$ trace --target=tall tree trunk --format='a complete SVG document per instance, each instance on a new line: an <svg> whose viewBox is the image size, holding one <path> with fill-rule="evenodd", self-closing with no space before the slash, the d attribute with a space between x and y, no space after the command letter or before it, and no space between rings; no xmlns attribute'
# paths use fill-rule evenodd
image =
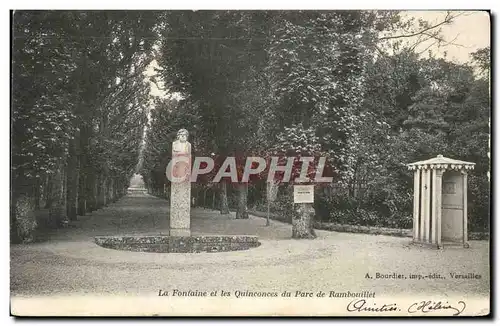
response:
<svg viewBox="0 0 500 326"><path fill-rule="evenodd" d="M227 192L227 183L224 181L223 180L220 184L220 214L229 214L229 210Z"/></svg>
<svg viewBox="0 0 500 326"><path fill-rule="evenodd" d="M238 205L236 213L236 219L247 219L249 218L247 205L248 195L248 184L246 183L238 183L237 187L238 193Z"/></svg>
<svg viewBox="0 0 500 326"><path fill-rule="evenodd" d="M49 209L51 207L53 199L52 196L52 175L47 175L47 177L45 181L44 191L43 193L44 207L45 209Z"/></svg>
<svg viewBox="0 0 500 326"><path fill-rule="evenodd" d="M95 190L96 201L95 204L95 209L98 209L102 207L101 190L102 192L102 174L100 173L96 175Z"/></svg>
<svg viewBox="0 0 500 326"><path fill-rule="evenodd" d="M102 205L105 206L107 205L107 196L108 178L105 176L104 176L102 181L101 188L101 193Z"/></svg>
<svg viewBox="0 0 500 326"><path fill-rule="evenodd" d="M106 199L105 193L106 191L106 179L104 175L105 174L100 174L98 178L98 182L96 184L98 188L97 191L97 209L104 207L107 204L105 203Z"/></svg>
<svg viewBox="0 0 500 326"><path fill-rule="evenodd" d="M122 180L120 184L121 185L120 190L120 197L124 197L127 193L127 189L128 189L129 182L125 180Z"/></svg>
<svg viewBox="0 0 500 326"><path fill-rule="evenodd" d="M73 221L77 219L78 193L79 186L78 182L79 178L79 170L77 151L76 145L78 140L77 141L78 131L75 139L69 141L69 148L66 168L67 184L67 216L69 220Z"/></svg>
<svg viewBox="0 0 500 326"><path fill-rule="evenodd" d="M11 195L10 217L10 242L14 244L20 243L21 241L18 230L17 215L16 217L17 209L17 196L12 194Z"/></svg>
<svg viewBox="0 0 500 326"><path fill-rule="evenodd" d="M80 216L85 216L86 210L86 198L85 194L86 190L86 176L85 169L82 165L82 161L80 161L81 173L79 173L78 184L78 197L77 214Z"/></svg>
<svg viewBox="0 0 500 326"><path fill-rule="evenodd" d="M111 202L111 204L114 200L113 196L114 192L113 190L114 184L114 179L115 178L111 177L109 179L108 193L107 192L108 199L107 201L108 203Z"/></svg>
<svg viewBox="0 0 500 326"><path fill-rule="evenodd" d="M116 182L117 186L116 187L116 191L115 195L117 201L118 200L121 198L122 194L122 188L123 186L120 178L117 178Z"/></svg>
<svg viewBox="0 0 500 326"><path fill-rule="evenodd" d="M41 191L41 182L40 177L38 177L35 179L34 186L34 208L35 210L39 210L40 209Z"/></svg>
<svg viewBox="0 0 500 326"><path fill-rule="evenodd" d="M118 200L119 196L119 190L120 184L119 186L118 178L114 178L113 187L113 201L116 202Z"/></svg>
<svg viewBox="0 0 500 326"><path fill-rule="evenodd" d="M58 167L56 172L52 179L53 183L52 188L53 193L51 197L53 198L53 202L49 211L49 227L56 228L62 225L64 221L67 221L66 199L66 195L65 190L66 190L65 181L66 181L65 174L65 168L64 160L61 160Z"/></svg>
<svg viewBox="0 0 500 326"><path fill-rule="evenodd" d="M99 193L101 188L100 179L98 174L95 175L94 183L94 187L93 191L94 197L94 210L96 210L101 207L99 207Z"/></svg>
<svg viewBox="0 0 500 326"><path fill-rule="evenodd" d="M121 195L121 183L118 179L116 182L115 193L115 201L118 201L120 199Z"/></svg>
<svg viewBox="0 0 500 326"><path fill-rule="evenodd" d="M96 207L96 177L95 172L92 168L87 168L86 185L86 190L85 194L86 200L86 212L90 212L95 211Z"/></svg>
<svg viewBox="0 0 500 326"><path fill-rule="evenodd" d="M88 151L89 147L90 129L84 122L80 128L80 137L79 147L80 151L79 160L80 171L79 176L79 184L78 209L78 215L83 216L87 213L88 199L88 180L90 176L88 163L89 155Z"/></svg>
<svg viewBox="0 0 500 326"><path fill-rule="evenodd" d="M291 204L294 206L292 224L292 238L299 239L312 239L316 238L316 235L313 226L315 211L312 204L308 203L303 203L301 204Z"/></svg>

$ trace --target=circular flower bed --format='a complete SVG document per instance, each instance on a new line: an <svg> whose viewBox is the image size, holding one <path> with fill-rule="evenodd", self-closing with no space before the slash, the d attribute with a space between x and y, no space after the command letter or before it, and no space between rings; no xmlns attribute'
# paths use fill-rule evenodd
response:
<svg viewBox="0 0 500 326"><path fill-rule="evenodd" d="M260 246L257 236L235 235L210 235L188 236L163 236L107 236L95 237L95 243L102 247L111 249L144 252L169 253L188 253L211 252L223 252L230 251L245 250Z"/></svg>

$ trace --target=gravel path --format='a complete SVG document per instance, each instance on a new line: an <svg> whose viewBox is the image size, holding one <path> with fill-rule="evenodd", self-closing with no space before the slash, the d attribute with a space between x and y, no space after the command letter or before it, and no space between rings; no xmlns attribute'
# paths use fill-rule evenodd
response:
<svg viewBox="0 0 500 326"><path fill-rule="evenodd" d="M258 235L262 246L245 251L217 253L178 254L168 253L162 254L120 251L99 247L92 242L92 237L98 235L135 234L168 234L168 202L151 196L128 196L78 221L75 226L52 233L45 242L11 246L11 292L13 296L22 297L58 295L157 295L159 289L202 290L209 291L213 289L268 291L300 290L309 291L357 291L368 290L385 295L401 295L426 293L437 294L447 297L456 294L464 296L489 296L489 246L487 241L471 241L471 248L447 247L443 251L412 246L406 238L318 231L318 238L314 240L292 240L290 225L274 221L270 227L265 227L265 219L252 216L247 220L237 220L212 210L192 209L192 228L194 234L241 234ZM446 279L409 279L410 274L440 273ZM473 273L480 275L481 279L453 279L449 273ZM377 279L375 274L402 274L406 279ZM374 278L365 278L367 273Z"/></svg>

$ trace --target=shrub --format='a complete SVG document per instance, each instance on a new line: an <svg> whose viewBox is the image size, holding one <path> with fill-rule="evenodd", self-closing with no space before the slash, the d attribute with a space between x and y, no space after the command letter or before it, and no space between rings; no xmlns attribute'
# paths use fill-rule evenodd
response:
<svg viewBox="0 0 500 326"><path fill-rule="evenodd" d="M34 202L32 198L25 196L20 196L17 200L15 209L16 225L17 229L16 231L19 238L23 243L28 243L34 241L34 234L37 227L37 223L36 218L34 211Z"/></svg>
<svg viewBox="0 0 500 326"><path fill-rule="evenodd" d="M377 214L377 212L364 209L358 209L354 210L335 210L331 212L329 222L341 224L363 226L374 226L394 228L400 228L407 229L412 227L412 217L402 215L398 216L396 215L389 217L383 215Z"/></svg>
<svg viewBox="0 0 500 326"><path fill-rule="evenodd" d="M261 199L256 201L251 205L251 210L253 210L263 212L267 212L267 200L265 199ZM272 210L272 203L271 205L271 212Z"/></svg>
<svg viewBox="0 0 500 326"><path fill-rule="evenodd" d="M284 186L279 189L276 200L272 203L270 208L272 212L278 215L277 219L284 222L291 223L293 214L293 191L291 186Z"/></svg>

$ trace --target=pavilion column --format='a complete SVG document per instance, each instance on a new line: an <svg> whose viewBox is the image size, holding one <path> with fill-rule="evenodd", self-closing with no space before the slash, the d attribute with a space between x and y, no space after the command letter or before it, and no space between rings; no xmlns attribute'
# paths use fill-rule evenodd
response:
<svg viewBox="0 0 500 326"><path fill-rule="evenodd" d="M424 168L422 178L422 209L423 211L421 225L421 240L424 242L429 242L430 234L430 178L431 170L425 169Z"/></svg>
<svg viewBox="0 0 500 326"><path fill-rule="evenodd" d="M419 226L419 242L423 242L425 238L425 207L427 203L427 198L425 194L425 178L427 170L422 169L421 172L420 197L420 204L419 221L420 219Z"/></svg>
<svg viewBox="0 0 500 326"><path fill-rule="evenodd" d="M467 204L467 190L468 192L467 185L467 172L463 171L462 170L463 186L463 237L463 246L467 248L469 247L468 242L468 231L467 227L468 227L467 223L468 219Z"/></svg>
<svg viewBox="0 0 500 326"><path fill-rule="evenodd" d="M416 169L414 173L414 201L413 222L413 240L415 241L419 241L419 232L420 224L419 226L420 206L420 181L421 171L420 169Z"/></svg>
<svg viewBox="0 0 500 326"><path fill-rule="evenodd" d="M443 170L435 169L433 172L432 180L433 186L432 194L433 198L432 217L433 215L432 224L432 243L436 245L439 248L441 248L441 234L442 204L442 182Z"/></svg>

